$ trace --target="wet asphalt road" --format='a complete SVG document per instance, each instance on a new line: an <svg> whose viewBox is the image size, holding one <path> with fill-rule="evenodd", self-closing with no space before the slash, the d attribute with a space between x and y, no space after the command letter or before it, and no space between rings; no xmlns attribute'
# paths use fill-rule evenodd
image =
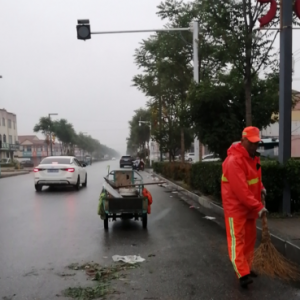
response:
<svg viewBox="0 0 300 300"><path fill-rule="evenodd" d="M107 162L101 162L88 167L88 187L77 192L73 189L47 190L37 194L34 189L32 174L0 179L0 299L9 300L16 300L20 299L37 300L65 299L61 294L62 290L71 286L94 284L87 280L83 273L75 276L63 276L67 272L66 267L72 263L98 262L102 265L112 265L112 255L140 255L147 260L138 268L130 271L127 283L118 280L111 283L121 294L108 296L107 299L126 300L126 299L147 300L198 300L283 299L300 299L300 289L295 285L287 285L281 282L262 277L258 278L248 291L240 289L228 257L224 230L212 221L204 219L202 214L192 209L174 194L170 194L162 187L154 186L148 187L153 196L152 214L148 217L148 230L143 230L140 221L109 222L109 232L104 231L102 222L97 214L98 199L104 176L107 172ZM111 169L118 167L118 162L109 162ZM151 181L149 174L145 173L145 181Z"/></svg>

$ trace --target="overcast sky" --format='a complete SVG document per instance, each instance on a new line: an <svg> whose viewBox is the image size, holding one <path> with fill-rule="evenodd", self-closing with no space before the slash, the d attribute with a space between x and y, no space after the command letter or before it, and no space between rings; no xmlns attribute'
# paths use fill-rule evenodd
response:
<svg viewBox="0 0 300 300"><path fill-rule="evenodd" d="M160 28L165 23L156 16L156 6L162 1L158 0L29 0L0 0L0 73L3 77L0 82L0 107L17 114L19 135L33 135L33 128L41 116L46 116L50 113L58 113L60 118L65 118L74 125L76 131L86 132L110 147L114 148L122 153L126 152L126 138L128 134L128 122L131 118L134 110L145 106L146 97L131 86L132 77L139 72L133 61L133 55L141 40L146 38L151 34L147 33L112 35L93 35L91 40L85 42L77 40L76 33L77 19L89 18L92 31L101 31ZM300 49L299 31L294 30L294 51ZM300 78L300 63L297 61L295 78ZM293 83L293 88L300 90L300 80ZM299 50L295 58L300 56ZM278 40L275 46L278 48Z"/></svg>
<svg viewBox="0 0 300 300"><path fill-rule="evenodd" d="M19 135L28 135L33 134L33 128L41 116L45 116L49 113L58 113L60 118L65 118L74 125L76 131L87 132L102 143L114 148L122 153L126 152L126 138L128 134L128 122L132 115L134 110L145 106L146 100L144 95L131 86L132 77L138 73L133 58L134 50L138 47L141 40L148 37L149 33L109 35L93 35L91 40L85 42L77 40L76 29L77 19L89 18L92 31L103 31L135 29L149 29L162 27L163 23L156 15L156 6L161 2L157 0L40 0L0 0L0 73L3 77L0 82L0 107L17 114Z"/></svg>

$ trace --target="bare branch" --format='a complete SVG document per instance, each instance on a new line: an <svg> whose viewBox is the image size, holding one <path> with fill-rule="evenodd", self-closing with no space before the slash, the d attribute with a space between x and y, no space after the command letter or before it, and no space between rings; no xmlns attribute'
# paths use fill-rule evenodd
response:
<svg viewBox="0 0 300 300"><path fill-rule="evenodd" d="M279 29L274 36L273 41L271 42L269 47L264 56L256 70L255 70L253 75L256 75L259 71L262 66L265 62L269 54L269 52L273 46L274 43L279 32Z"/></svg>

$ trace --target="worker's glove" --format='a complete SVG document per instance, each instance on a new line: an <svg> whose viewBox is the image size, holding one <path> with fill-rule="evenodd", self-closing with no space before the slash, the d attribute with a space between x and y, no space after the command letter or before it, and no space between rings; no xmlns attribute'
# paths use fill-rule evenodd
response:
<svg viewBox="0 0 300 300"><path fill-rule="evenodd" d="M259 216L259 218L261 218L263 214L264 213L268 213L268 211L264 206L264 208L260 210L258 214Z"/></svg>

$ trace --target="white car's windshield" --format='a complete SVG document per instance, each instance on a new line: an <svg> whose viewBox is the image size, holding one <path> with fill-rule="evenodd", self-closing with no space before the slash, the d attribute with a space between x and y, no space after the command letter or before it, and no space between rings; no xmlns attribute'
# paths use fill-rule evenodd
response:
<svg viewBox="0 0 300 300"><path fill-rule="evenodd" d="M41 161L41 164L70 164L71 161L70 158L62 158L48 157L50 158L46 158Z"/></svg>

